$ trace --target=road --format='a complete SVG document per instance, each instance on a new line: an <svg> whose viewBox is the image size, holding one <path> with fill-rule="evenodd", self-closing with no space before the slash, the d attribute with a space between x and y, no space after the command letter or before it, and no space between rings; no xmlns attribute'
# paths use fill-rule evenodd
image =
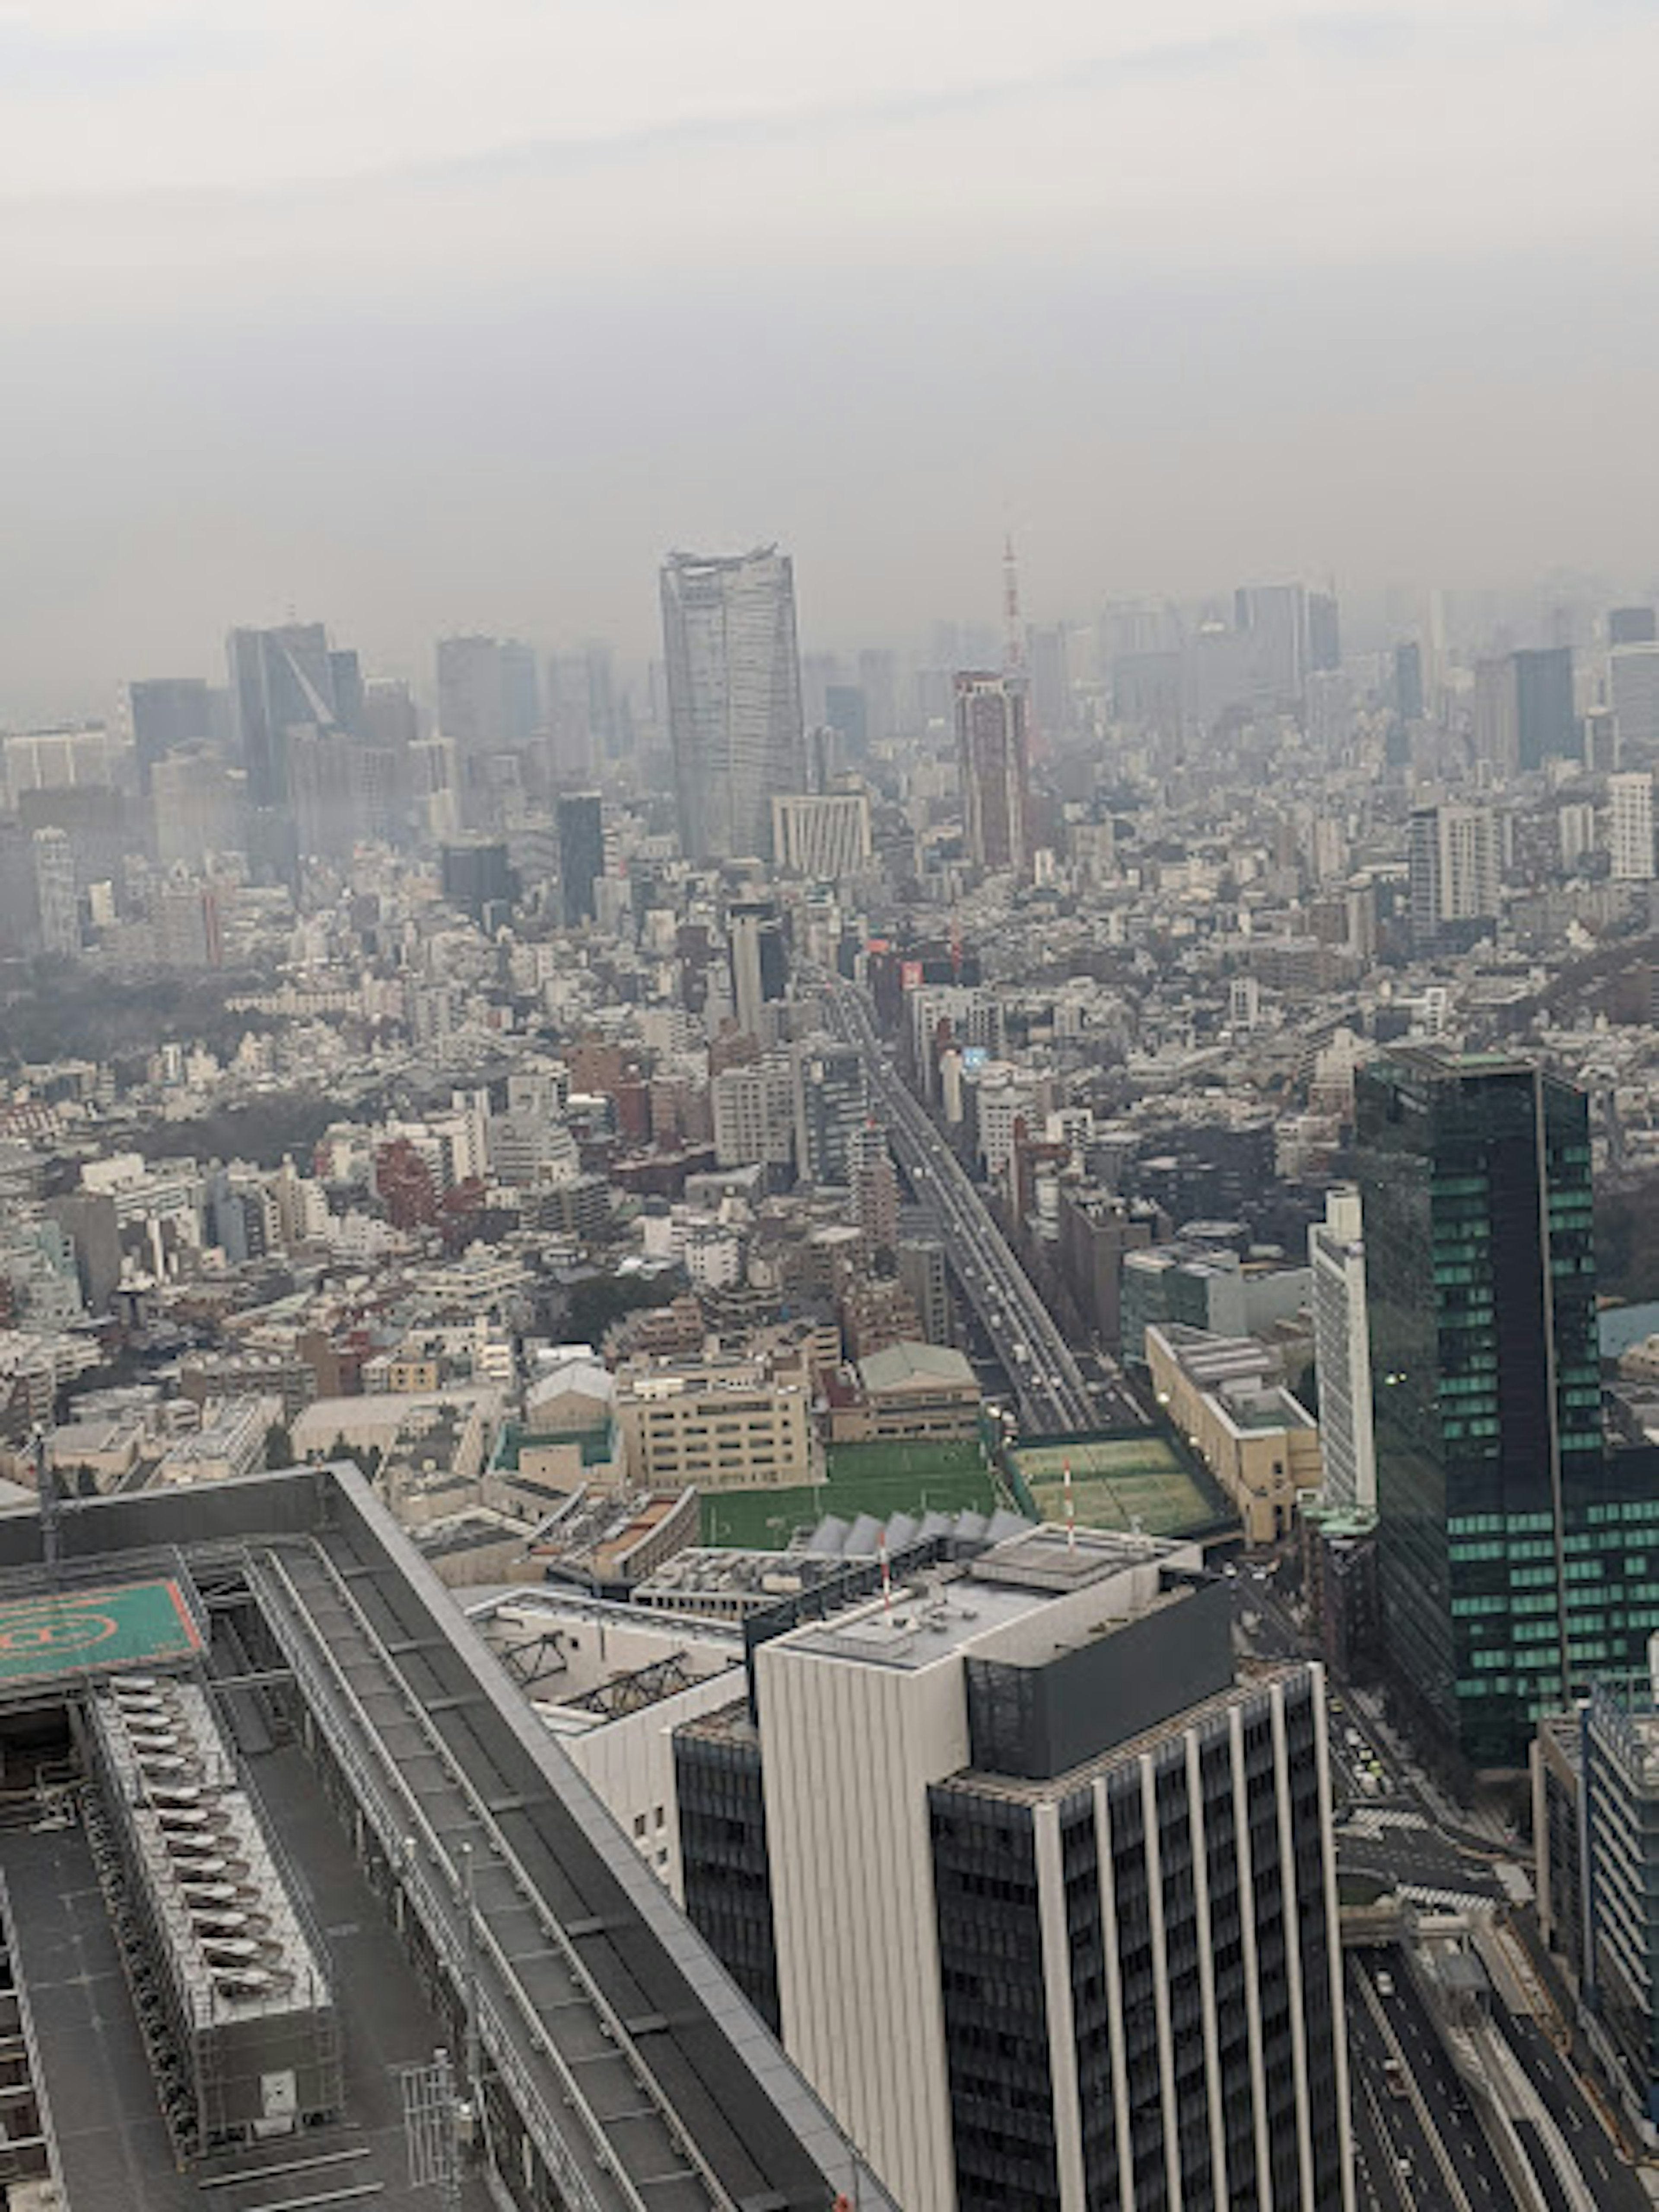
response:
<svg viewBox="0 0 1659 2212"><path fill-rule="evenodd" d="M1386 2212L1401 2203L1420 2212L1510 2212L1516 2199L1462 2088L1449 2055L1407 1978L1404 1960L1396 1950L1369 1953L1364 1962L1351 1953L1345 1962L1359 2201L1367 2212ZM1389 2061L1398 2069L1391 2087Z"/></svg>
<svg viewBox="0 0 1659 2212"><path fill-rule="evenodd" d="M929 1206L942 1224L957 1279L1015 1393L1022 1431L1050 1435L1085 1431L1099 1425L1102 1413L1079 1361L994 1221L981 1194L922 1106L899 1075L877 1030L868 997L860 988L843 983L826 986L823 1000L834 1034L860 1048L872 1101L884 1123L892 1148L919 1200Z"/></svg>

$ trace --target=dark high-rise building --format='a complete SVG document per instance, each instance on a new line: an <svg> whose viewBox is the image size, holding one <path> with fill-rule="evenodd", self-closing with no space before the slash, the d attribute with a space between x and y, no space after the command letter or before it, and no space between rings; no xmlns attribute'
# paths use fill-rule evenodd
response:
<svg viewBox="0 0 1659 2212"><path fill-rule="evenodd" d="M1315 672L1334 672L1341 666L1340 605L1334 592L1310 592L1307 604L1309 667Z"/></svg>
<svg viewBox="0 0 1659 2212"><path fill-rule="evenodd" d="M595 885L605 872L605 841L602 799L597 792L562 796L556 805L563 916L567 925L595 919L596 913Z"/></svg>
<svg viewBox="0 0 1659 2212"><path fill-rule="evenodd" d="M869 732L866 696L860 686L832 683L825 687L825 722L838 733L841 742L838 750L843 761L862 761L867 754Z"/></svg>
<svg viewBox="0 0 1659 2212"><path fill-rule="evenodd" d="M282 809L290 797L288 732L300 728L326 729L339 726L335 662L323 624L313 623L269 629L236 629L229 635L228 654L235 734L247 775L249 803L254 809Z"/></svg>
<svg viewBox="0 0 1659 2212"><path fill-rule="evenodd" d="M1607 620L1607 637L1609 647L1659 642L1659 615L1652 605L1635 605L1610 610Z"/></svg>
<svg viewBox="0 0 1659 2212"><path fill-rule="evenodd" d="M443 844L441 852L441 879L442 896L447 902L468 913L475 920L486 924L493 910L504 915L516 896L517 887L505 842L471 838Z"/></svg>
<svg viewBox="0 0 1659 2212"><path fill-rule="evenodd" d="M1411 640L1397 642L1394 650L1394 687L1395 712L1402 721L1411 722L1423 720L1425 704L1422 649L1419 641Z"/></svg>
<svg viewBox="0 0 1659 2212"><path fill-rule="evenodd" d="M1596 1672L1639 1655L1649 1613L1633 1613L1626 1511L1604 1453L1596 1328L1589 1136L1584 1094L1522 1058L1407 1046L1361 1071L1357 1085L1358 1169L1363 1196L1385 1641L1392 1677L1425 1725L1477 1769L1522 1765L1536 1720Z"/></svg>
<svg viewBox="0 0 1659 2212"><path fill-rule="evenodd" d="M135 757L140 788L148 793L155 763L172 752L206 745L212 735L211 693L204 679L191 678L136 680L128 689Z"/></svg>
<svg viewBox="0 0 1659 2212"><path fill-rule="evenodd" d="M1573 757L1579 753L1579 737L1574 709L1573 662L1571 647L1559 646L1516 653L1519 764L1523 771L1540 769L1547 759Z"/></svg>
<svg viewBox="0 0 1659 2212"><path fill-rule="evenodd" d="M1023 679L1009 675L968 672L957 674L954 686L958 763L965 842L971 860L982 869L1024 871L1030 860L1030 805L1026 693Z"/></svg>
<svg viewBox="0 0 1659 2212"><path fill-rule="evenodd" d="M671 554L660 574L669 710L682 843L689 858L703 860L770 854L771 798L806 789L801 690L792 562L772 546L735 557Z"/></svg>

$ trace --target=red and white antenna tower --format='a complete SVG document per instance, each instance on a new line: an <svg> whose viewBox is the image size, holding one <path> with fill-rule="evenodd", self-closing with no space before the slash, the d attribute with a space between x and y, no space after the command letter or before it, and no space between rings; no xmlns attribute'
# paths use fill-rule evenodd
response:
<svg viewBox="0 0 1659 2212"><path fill-rule="evenodd" d="M1017 559L1012 530L1006 534L1004 558L1005 673L1019 676L1024 674L1026 657L1021 613Z"/></svg>

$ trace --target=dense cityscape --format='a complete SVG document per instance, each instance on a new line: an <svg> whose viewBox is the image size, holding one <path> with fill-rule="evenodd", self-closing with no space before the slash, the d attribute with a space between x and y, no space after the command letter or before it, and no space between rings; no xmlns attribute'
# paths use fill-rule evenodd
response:
<svg viewBox="0 0 1659 2212"><path fill-rule="evenodd" d="M820 650L780 547L664 558L658 655L481 635L442 636L420 682L377 675L323 622L231 629L223 669L135 677L104 719L0 735L0 1887L13 2069L0 2170L14 2204L329 2206L352 2197L645 2212L684 2208L1638 2207L1659 2193L1659 1074L1655 921L1659 615L1609 586L1476 597L1399 593L1358 615L1298 580L1030 620L1013 543L989 545L983 616L908 641Z"/></svg>

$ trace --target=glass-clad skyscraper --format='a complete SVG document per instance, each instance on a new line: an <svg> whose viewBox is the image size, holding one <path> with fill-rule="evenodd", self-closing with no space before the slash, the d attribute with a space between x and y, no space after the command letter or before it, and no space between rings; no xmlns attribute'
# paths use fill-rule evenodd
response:
<svg viewBox="0 0 1659 2212"><path fill-rule="evenodd" d="M1654 1610L1644 1599L1646 1559L1640 1503L1608 1463L1603 1443L1595 1316L1589 1138L1585 1096L1520 1057L1406 1047L1361 1072L1357 1086L1359 1179L1363 1195L1385 1636L1392 1677L1426 1723L1478 1770L1523 1765L1536 1717L1596 1673L1639 1655Z"/></svg>
<svg viewBox="0 0 1659 2212"><path fill-rule="evenodd" d="M733 557L671 554L661 573L661 589L669 707L683 850L698 861L771 854L771 799L806 789L805 763L792 562L772 546Z"/></svg>

